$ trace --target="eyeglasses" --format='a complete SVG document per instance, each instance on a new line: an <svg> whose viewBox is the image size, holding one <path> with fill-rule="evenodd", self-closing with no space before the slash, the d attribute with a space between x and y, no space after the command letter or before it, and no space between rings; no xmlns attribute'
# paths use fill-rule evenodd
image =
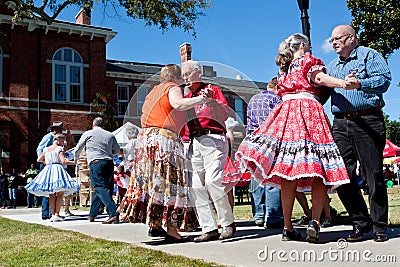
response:
<svg viewBox="0 0 400 267"><path fill-rule="evenodd" d="M335 41L336 41L340 42L345 43L350 36L352 34L344 34L346 35L337 36L329 40L329 44L330 42L331 44ZM343 41L342 38L346 36L346 39L345 37Z"/></svg>

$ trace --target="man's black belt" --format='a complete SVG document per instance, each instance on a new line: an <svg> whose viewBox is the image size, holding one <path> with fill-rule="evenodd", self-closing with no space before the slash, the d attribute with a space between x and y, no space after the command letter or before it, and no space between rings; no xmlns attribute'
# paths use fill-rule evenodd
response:
<svg viewBox="0 0 400 267"><path fill-rule="evenodd" d="M225 134L225 132L216 130L208 129L200 129L202 130L197 130L192 132L191 134L190 132L190 138L197 137L204 135L211 134L221 134L219 135Z"/></svg>
<svg viewBox="0 0 400 267"><path fill-rule="evenodd" d="M376 107L374 108L368 109L352 112L338 113L334 114L334 117L338 119L342 119L353 120L362 116L371 115L378 115L382 113L382 111L381 107Z"/></svg>

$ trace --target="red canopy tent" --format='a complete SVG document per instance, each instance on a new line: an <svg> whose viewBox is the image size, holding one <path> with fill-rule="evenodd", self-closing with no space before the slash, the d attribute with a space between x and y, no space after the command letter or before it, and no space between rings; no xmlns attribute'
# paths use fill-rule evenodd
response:
<svg viewBox="0 0 400 267"><path fill-rule="evenodd" d="M386 144L383 152L383 156L384 158L391 157L400 156L400 147L394 144L388 140L386 140Z"/></svg>

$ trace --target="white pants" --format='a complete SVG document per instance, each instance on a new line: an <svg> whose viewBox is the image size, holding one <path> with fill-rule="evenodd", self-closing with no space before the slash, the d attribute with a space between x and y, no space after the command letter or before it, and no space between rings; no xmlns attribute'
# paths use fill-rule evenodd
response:
<svg viewBox="0 0 400 267"><path fill-rule="evenodd" d="M194 199L200 225L203 233L206 233L218 229L218 227L213 208L214 206L217 213L219 221L222 227L228 226L234 222L234 217L225 191L225 187L222 183L225 165L228 153L228 144L226 135L211 134L193 138L193 152L191 160L193 172L192 175L192 195Z"/></svg>

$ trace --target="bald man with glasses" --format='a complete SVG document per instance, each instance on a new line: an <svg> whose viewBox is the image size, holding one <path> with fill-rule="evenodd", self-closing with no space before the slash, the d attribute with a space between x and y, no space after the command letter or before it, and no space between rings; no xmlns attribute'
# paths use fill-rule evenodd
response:
<svg viewBox="0 0 400 267"><path fill-rule="evenodd" d="M355 31L350 25L340 25L333 29L330 42L334 50L339 56L326 67L329 75L338 78L346 79L346 89L340 88L335 88L331 95L331 109L334 116L333 127L333 136L338 146L350 177L351 183L340 186L337 190L339 196L353 223L353 232L347 237L347 241L359 241L363 239L363 234L373 230L375 242L383 242L388 240L387 234L388 214L388 197L382 171L383 167L383 151L386 139L386 129L382 109L385 105L383 94L388 90L391 80L391 74L385 59L376 51L367 47L359 46ZM357 160L361 163L361 173L369 187L370 212L368 209L356 180Z"/></svg>

